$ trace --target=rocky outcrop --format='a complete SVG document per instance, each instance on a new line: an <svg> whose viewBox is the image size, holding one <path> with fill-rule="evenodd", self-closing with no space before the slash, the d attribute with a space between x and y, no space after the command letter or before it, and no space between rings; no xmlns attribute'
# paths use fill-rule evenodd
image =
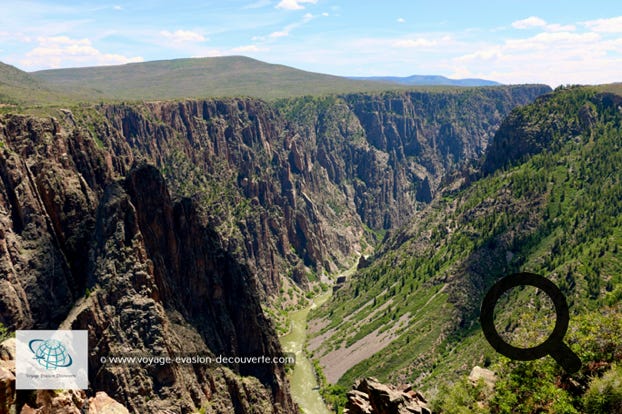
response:
<svg viewBox="0 0 622 414"><path fill-rule="evenodd" d="M275 333L261 311L257 287L247 270L241 266L220 246L218 237L201 218L192 200L185 199L173 204L162 177L153 166L141 166L131 171L125 180L109 184L98 207L88 282L89 296L78 302L61 327L89 330L89 378L94 390L105 390L115 399L122 402L133 412L191 412L208 403L225 411L235 409L242 413L259 412L250 401L263 401L263 412L289 412L293 407L287 388L283 366L264 364L231 366L184 364L124 364L105 363L101 358L133 354L175 358L183 355L224 356L275 356L281 353Z"/></svg>
<svg viewBox="0 0 622 414"><path fill-rule="evenodd" d="M495 384L497 380L496 374L492 371L488 369L477 366L474 366L469 374L468 378L471 383L476 384L481 380L491 390L493 389Z"/></svg>
<svg viewBox="0 0 622 414"><path fill-rule="evenodd" d="M16 379L15 374L15 340L13 337L12 339L8 339L0 343L0 414L8 414L14 412L15 406L15 383Z"/></svg>
<svg viewBox="0 0 622 414"><path fill-rule="evenodd" d="M106 165L102 154L97 151L92 141L77 131L64 129L56 119L40 119L27 116L9 115L0 120L0 194L0 322L13 329L44 329L56 326L64 319L75 300L84 294L89 241L94 224L94 216L98 195L113 173Z"/></svg>
<svg viewBox="0 0 622 414"><path fill-rule="evenodd" d="M381 383L376 379L372 377L359 381L354 387L354 389L348 392L348 401L343 414L431 414L431 412L427 407L425 398L419 393L408 387L402 390Z"/></svg>
<svg viewBox="0 0 622 414"><path fill-rule="evenodd" d="M195 352L206 355L253 356L281 354L278 341L259 304L259 290L254 275L228 252L195 201L186 199L174 203L161 176L154 167L131 168L128 164L135 161L125 142L116 142L119 157L115 157L75 123L71 114L65 113L65 119L9 115L0 119L0 233L0 322L10 329L53 329L60 327L89 330L91 356L89 378L94 390L103 390L134 412L145 413L171 409L175 412L191 412L209 403L215 412L291 412L293 408L283 368L279 365L207 366L106 366L99 361L102 355L140 351L150 355L166 355Z"/></svg>
<svg viewBox="0 0 622 414"><path fill-rule="evenodd" d="M104 392L101 391L96 393L95 397L89 398L88 404L89 410L89 414L129 414L129 411L124 407L111 398Z"/></svg>
<svg viewBox="0 0 622 414"><path fill-rule="evenodd" d="M34 402L32 407L28 404L24 405L19 412L22 414L80 414L86 412L90 414L129 414L127 408L108 396L105 392L97 392L96 396L88 398L83 390L65 390L61 391L39 390L34 393Z"/></svg>
<svg viewBox="0 0 622 414"><path fill-rule="evenodd" d="M197 198L201 207L233 253L256 274L261 273L260 283L266 293L273 295L279 290L281 275L297 267L318 270L334 270L362 249L358 241L363 237L360 222L353 216L350 224L331 230L334 218L327 218L317 194L308 190L295 173L296 159L291 157L297 150L283 118L270 105L254 100L231 99L224 101L189 101L177 103L149 103L142 105L111 105L72 115L72 119L79 125L91 126L102 147L113 152L113 167L124 174L133 160L145 160L157 166L163 172L175 197L190 196ZM324 190L331 190L330 182L324 181Z"/></svg>
<svg viewBox="0 0 622 414"><path fill-rule="evenodd" d="M0 360L0 414L7 414L11 413L15 403L15 366L14 361L10 361Z"/></svg>

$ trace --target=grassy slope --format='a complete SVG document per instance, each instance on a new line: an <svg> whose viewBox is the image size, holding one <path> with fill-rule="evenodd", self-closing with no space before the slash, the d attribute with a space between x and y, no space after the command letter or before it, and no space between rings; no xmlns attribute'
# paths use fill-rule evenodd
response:
<svg viewBox="0 0 622 414"><path fill-rule="evenodd" d="M47 70L31 73L35 78L55 85L67 91L91 88L91 99L123 99L127 100L148 99L168 99L200 97L248 96L270 99L310 94L317 95L335 93L357 92L396 88L396 86L374 82L360 81L334 76L308 72L281 65L270 64L245 57L234 56L228 57L182 59L156 61L123 65L68 69Z"/></svg>
<svg viewBox="0 0 622 414"><path fill-rule="evenodd" d="M622 240L622 185L619 172L622 167L622 116L615 105L591 88L563 90L520 109L523 131L551 137L547 146L518 160L514 164L483 178L457 193L447 193L418 215L411 226L390 238L372 265L358 272L350 286L342 289L328 305L316 314L318 318L329 317L335 333L326 340L326 351L344 342L351 343L378 327L391 328L406 312L413 316L409 325L398 330L398 337L383 351L354 367L343 376L339 383L348 387L356 377L373 375L392 382L413 382L426 391L468 372L476 364L487 364L498 358L483 337L476 321L482 294L497 278L515 271L531 271L551 277L566 294L574 315L603 309L618 302L622 296L622 256L619 251ZM501 318L511 330L519 321L536 317L529 308L518 314L512 306ZM391 310L374 311L390 300ZM425 300L444 287L444 291L431 301ZM579 329L573 318L570 330ZM520 292L514 300L522 300ZM346 323L341 321L354 314Z"/></svg>
<svg viewBox="0 0 622 414"><path fill-rule="evenodd" d="M9 105L37 103L51 103L57 101L61 101L64 99L63 94L48 86L45 82L41 82L31 75L12 66L0 62L0 104Z"/></svg>
<svg viewBox="0 0 622 414"><path fill-rule="evenodd" d="M622 96L622 82L618 82L618 83L599 85L595 87L598 90L604 92L608 92L620 95Z"/></svg>

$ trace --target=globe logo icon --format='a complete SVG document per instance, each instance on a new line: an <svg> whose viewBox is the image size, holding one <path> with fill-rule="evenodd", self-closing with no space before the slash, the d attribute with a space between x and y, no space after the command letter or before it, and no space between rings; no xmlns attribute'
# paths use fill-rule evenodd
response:
<svg viewBox="0 0 622 414"><path fill-rule="evenodd" d="M58 368L69 367L73 363L71 356L67 351L65 346L60 341L53 339L41 340L43 339L34 339L29 342L30 351L34 354L38 364L47 369L54 369Z"/></svg>

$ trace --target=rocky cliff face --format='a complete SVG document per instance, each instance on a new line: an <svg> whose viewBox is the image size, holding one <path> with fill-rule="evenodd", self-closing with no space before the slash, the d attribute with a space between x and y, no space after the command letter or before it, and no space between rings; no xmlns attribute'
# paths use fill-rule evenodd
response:
<svg viewBox="0 0 622 414"><path fill-rule="evenodd" d="M420 203L429 202L443 175L476 159L504 113L546 91L546 87L528 86L422 94L410 93L295 99L272 105L252 99L239 99L104 105L59 110L52 118L10 114L0 117L0 321L11 329L88 328L91 334L90 380L95 390L103 390L135 412L188 412L209 402L215 412L289 412L293 409L282 366L195 367L191 366L108 366L96 357L132 350L169 355L181 352L246 356L280 354L275 332L262 314L259 297L276 295L286 274L303 287L309 275L345 266L366 249L366 226L376 230L392 228L406 221Z"/></svg>
<svg viewBox="0 0 622 414"><path fill-rule="evenodd" d="M521 108L516 108L503 124L488 150L481 178L458 190L450 186L427 207L416 213L410 224L388 236L372 259L361 263L359 270L314 316L309 325L316 330L310 342L328 377L347 385L364 376L375 375L383 381L412 384L427 393L462 374L466 377L473 366L494 364L499 356L485 340L478 325L479 310L486 291L500 278L519 272L530 272L546 276L559 286L573 309L573 318L594 318L587 312L606 313L608 305L619 303L620 279L610 265L619 261L621 200L619 167L622 163L620 134L622 99L586 86L557 91ZM504 321L548 319L544 311L527 314L525 303L534 298L527 292L524 301L505 305L507 319L496 324L511 332L516 328ZM526 380L506 395L511 399L519 387L525 388ZM559 397L551 391L550 401ZM585 356L584 365L593 356Z"/></svg>
<svg viewBox="0 0 622 414"><path fill-rule="evenodd" d="M264 292L273 297L281 286L281 275L289 273L297 283L304 285L308 276L350 265L352 258L364 252L366 245L363 223L374 230L395 228L407 222L419 204L429 202L443 176L479 158L502 119L513 107L527 103L549 89L543 86L522 86L432 93L392 93L284 100L274 105L251 99L144 103L139 105L104 105L91 110L74 110L71 121L84 129L109 155L107 162L123 175L134 160L144 160L155 165L163 172L175 197L190 196L197 198L201 207L233 253L258 275Z"/></svg>
<svg viewBox="0 0 622 414"><path fill-rule="evenodd" d="M473 89L442 93L413 92L409 93L387 93L379 95L351 95L344 97L351 115L359 129L346 126L341 128L346 143L359 133L366 139L364 145L359 147L359 154L343 162L352 172L337 175L338 183L340 176L354 181L354 200L358 214L364 223L375 229L387 229L396 228L408 222L421 203L429 203L443 178L452 172L461 169L480 158L502 120L515 106L529 103L536 96L546 92L548 88L539 86L484 89ZM344 150L326 152L334 154L347 154L353 151Z"/></svg>
<svg viewBox="0 0 622 414"><path fill-rule="evenodd" d="M112 397L124 401L136 412L157 412L163 410L190 412L208 402L218 411L243 412L288 412L293 406L287 394L283 367L276 365L245 365L213 368L193 365L119 366L102 364L101 355L123 355L126 349L146 355L209 355L246 356L279 355L281 351L275 333L261 311L257 288L247 270L241 266L221 247L218 236L203 222L191 200L171 201L163 179L154 167L145 166L131 171L123 182L110 184L104 192L97 214L88 284L90 295L74 308L64 324L73 329L88 329L94 348L89 364L92 388L109 390ZM255 405L255 400L262 401L261 407Z"/></svg>
<svg viewBox="0 0 622 414"><path fill-rule="evenodd" d="M348 401L344 410L344 414L431 414L431 412L427 407L427 402L423 396L409 386L401 390L381 383L376 378L371 377L360 380L354 387L355 388L347 393Z"/></svg>
<svg viewBox="0 0 622 414"><path fill-rule="evenodd" d="M189 354L241 356L281 355L281 351L275 333L261 311L258 286L252 274L223 249L220 239L192 200L172 201L163 178L154 167L144 166L125 171L127 164L111 162L111 155L100 149L92 139L85 139L82 130L62 126L57 120L10 116L2 119L2 149L0 153L0 167L2 179L2 270L0 308L3 324L13 329L64 327L89 330L89 379L93 390L103 390L134 412L191 412L208 403L212 412L290 412L295 408L289 396L283 367L279 365L204 366L184 365L107 365L100 360L102 356L127 354L128 350L149 355L170 355Z"/></svg>

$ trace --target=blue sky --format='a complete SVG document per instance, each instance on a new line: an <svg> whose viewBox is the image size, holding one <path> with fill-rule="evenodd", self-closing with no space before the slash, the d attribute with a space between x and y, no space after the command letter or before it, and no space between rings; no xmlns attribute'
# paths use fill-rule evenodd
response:
<svg viewBox="0 0 622 414"><path fill-rule="evenodd" d="M479 77L507 83L546 83L552 86L573 83L591 84L622 81L622 1L507 0L502 2L484 1L447 1L254 0L210 1L165 0L62 1L43 0L33 1L3 0L0 15L0 60L28 71L51 68L101 65L186 57L244 55L272 63L279 63L310 71L352 76L438 74L456 78Z"/></svg>

